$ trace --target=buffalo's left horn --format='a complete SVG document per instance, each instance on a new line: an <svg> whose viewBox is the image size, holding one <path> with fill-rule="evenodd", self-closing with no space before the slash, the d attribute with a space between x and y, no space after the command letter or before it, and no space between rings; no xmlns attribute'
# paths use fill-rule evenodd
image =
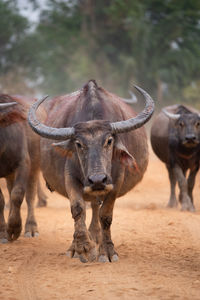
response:
<svg viewBox="0 0 200 300"><path fill-rule="evenodd" d="M59 140L63 140L70 139L74 134L74 129L73 127L65 128L57 128L49 127L41 123L40 122L37 118L36 115L36 111L40 105L48 96L46 96L39 100L32 105L29 111L28 116L28 121L32 129L38 134L43 137L51 139Z"/></svg>
<svg viewBox="0 0 200 300"><path fill-rule="evenodd" d="M135 85L134 87L144 96L146 103L144 110L135 117L133 118L127 119L129 120L116 122L110 124L112 129L112 132L115 133L122 133L137 129L138 128L144 125L151 117L154 111L154 102L148 93L146 92L141 88Z"/></svg>
<svg viewBox="0 0 200 300"><path fill-rule="evenodd" d="M17 102L10 102L8 103L0 103L0 111L2 111L6 109L7 108L14 106L18 104Z"/></svg>
<svg viewBox="0 0 200 300"><path fill-rule="evenodd" d="M180 118L180 114L174 114L169 112L164 108L163 107L162 111L169 119L178 120Z"/></svg>

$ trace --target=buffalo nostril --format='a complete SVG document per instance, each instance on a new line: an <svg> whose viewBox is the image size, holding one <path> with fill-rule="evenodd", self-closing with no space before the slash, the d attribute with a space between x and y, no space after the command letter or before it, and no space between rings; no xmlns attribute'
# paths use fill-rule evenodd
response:
<svg viewBox="0 0 200 300"><path fill-rule="evenodd" d="M91 177L92 176L88 177L88 181L91 185L92 184L94 183Z"/></svg>
<svg viewBox="0 0 200 300"><path fill-rule="evenodd" d="M107 180L107 175L105 174L94 174L96 175L91 175L88 177L88 181L91 185L94 184L103 184L101 183L105 184Z"/></svg>
<svg viewBox="0 0 200 300"><path fill-rule="evenodd" d="M107 178L106 174L102 180L103 183L106 183L107 179Z"/></svg>
<svg viewBox="0 0 200 300"><path fill-rule="evenodd" d="M184 138L188 141L195 141L196 140L196 136L194 135L188 135Z"/></svg>

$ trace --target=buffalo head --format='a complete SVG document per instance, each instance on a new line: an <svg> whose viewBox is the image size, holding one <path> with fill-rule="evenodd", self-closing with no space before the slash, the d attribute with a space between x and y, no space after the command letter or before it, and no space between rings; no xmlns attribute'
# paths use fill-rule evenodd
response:
<svg viewBox="0 0 200 300"><path fill-rule="evenodd" d="M97 120L78 123L74 127L75 131L72 139L62 142L53 144L53 147L60 148L64 155L65 155L69 158L75 155L77 156L81 170L80 171L83 175L83 179L84 193L95 195L101 195L107 193L113 189L111 172L112 170L112 161L114 160L125 165L134 165L134 158L120 141L119 137L112 133L112 129L108 121Z"/></svg>
<svg viewBox="0 0 200 300"><path fill-rule="evenodd" d="M166 109L163 109L164 114L171 120L171 132L178 140L179 144L187 148L193 148L199 145L200 143L200 114L191 112L183 106L179 107L181 108L180 113L176 113L176 114L168 112Z"/></svg>

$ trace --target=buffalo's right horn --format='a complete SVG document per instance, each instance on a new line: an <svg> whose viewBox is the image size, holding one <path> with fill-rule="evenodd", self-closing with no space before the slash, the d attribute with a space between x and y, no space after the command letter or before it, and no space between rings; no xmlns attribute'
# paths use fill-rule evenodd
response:
<svg viewBox="0 0 200 300"><path fill-rule="evenodd" d="M180 114L174 114L169 112L164 108L163 107L162 111L168 118L174 120L178 120L180 118Z"/></svg>
<svg viewBox="0 0 200 300"><path fill-rule="evenodd" d="M2 111L6 109L7 108L14 106L18 104L17 102L10 102L8 103L0 103L0 111Z"/></svg>
<svg viewBox="0 0 200 300"><path fill-rule="evenodd" d="M65 140L69 139L73 136L75 131L73 127L65 128L57 128L49 127L41 123L40 122L37 118L36 115L36 111L40 105L48 96L46 96L39 100L32 105L29 111L28 116L28 121L32 129L38 134L43 137L51 139L60 140Z"/></svg>

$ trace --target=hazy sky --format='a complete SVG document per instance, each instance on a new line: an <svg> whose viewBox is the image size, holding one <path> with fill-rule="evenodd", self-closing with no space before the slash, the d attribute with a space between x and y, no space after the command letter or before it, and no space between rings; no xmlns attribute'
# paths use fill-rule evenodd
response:
<svg viewBox="0 0 200 300"><path fill-rule="evenodd" d="M19 9L20 9L21 14L25 16L26 17L28 17L31 22L37 22L39 17L40 9L41 8L44 8L46 5L46 0L42 0L38 1L38 3L40 6L39 10L38 8L37 10L33 9L33 5L32 5L31 1L27 0L17 0Z"/></svg>

